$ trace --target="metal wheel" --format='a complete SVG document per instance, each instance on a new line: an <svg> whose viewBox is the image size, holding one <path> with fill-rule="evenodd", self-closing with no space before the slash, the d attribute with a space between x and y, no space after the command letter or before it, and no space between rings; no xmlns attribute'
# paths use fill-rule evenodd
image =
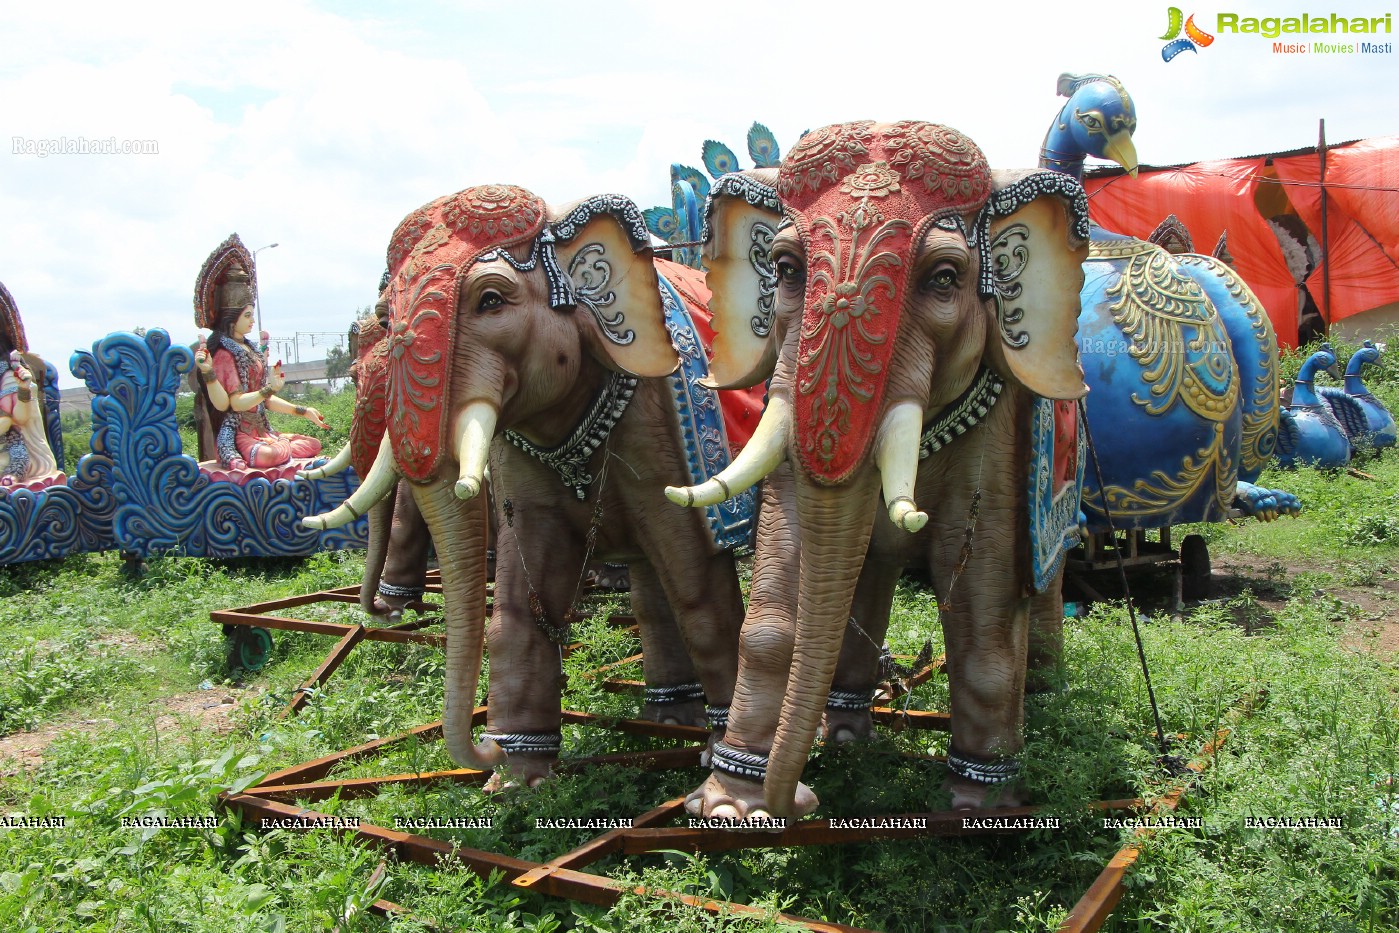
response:
<svg viewBox="0 0 1399 933"><path fill-rule="evenodd" d="M1197 601L1209 598L1211 590L1211 566L1207 545L1203 537L1197 534L1186 535L1180 544L1180 555L1182 586L1182 598L1187 601Z"/></svg>
<svg viewBox="0 0 1399 933"><path fill-rule="evenodd" d="M258 671L264 667L273 645L272 635L262 627L234 626L231 636L232 642L227 664L232 671L240 670L251 673Z"/></svg>

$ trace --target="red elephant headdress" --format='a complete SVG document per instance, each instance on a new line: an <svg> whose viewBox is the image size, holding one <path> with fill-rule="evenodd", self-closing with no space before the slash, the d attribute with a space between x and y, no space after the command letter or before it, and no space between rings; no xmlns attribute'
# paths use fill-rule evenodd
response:
<svg viewBox="0 0 1399 933"><path fill-rule="evenodd" d="M487 253L534 240L546 227L547 205L530 191L510 185L476 186L436 200L413 212L397 226L388 250L388 297L390 313L388 344L390 434L399 468L407 478L422 481L431 476L447 444L451 370L459 283L462 272Z"/></svg>
<svg viewBox="0 0 1399 933"><path fill-rule="evenodd" d="M829 126L806 134L783 161L779 177L779 194L806 247L808 271L795 381L794 416L804 442L798 452L803 467L820 482L839 483L851 475L872 442L910 278L913 248L930 224L964 231L970 241L976 234L964 219L981 211L992 191L991 173L985 157L975 143L951 127L915 121L882 124L866 121Z"/></svg>

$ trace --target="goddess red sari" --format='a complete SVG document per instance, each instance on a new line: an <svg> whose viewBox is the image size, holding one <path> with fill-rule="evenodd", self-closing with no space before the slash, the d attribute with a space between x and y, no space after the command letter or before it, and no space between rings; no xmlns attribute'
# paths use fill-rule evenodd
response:
<svg viewBox="0 0 1399 933"><path fill-rule="evenodd" d="M265 403L259 403L255 408L242 412L229 411L225 413L216 440L219 462L227 469L265 468L283 465L291 460L314 457L321 452L321 442L315 438L296 434L281 434L271 429ZM212 353L213 373L230 397L261 389L266 383L266 367L261 355L227 337L221 337Z"/></svg>

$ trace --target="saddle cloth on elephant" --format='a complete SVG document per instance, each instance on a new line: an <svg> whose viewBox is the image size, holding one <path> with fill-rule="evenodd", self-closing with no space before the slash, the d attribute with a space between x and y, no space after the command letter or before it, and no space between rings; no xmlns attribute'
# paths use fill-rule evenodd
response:
<svg viewBox="0 0 1399 933"><path fill-rule="evenodd" d="M710 294L701 271L659 258L656 262L668 330L681 362L676 372L666 378L671 388L680 426L688 472L687 485L698 485L728 467L731 457L748 442L761 417L764 405L765 386L742 390L711 390L698 382L709 374L708 353L714 338L708 306ZM756 492L751 488L705 510L711 534L717 547L728 549L749 543L756 506Z"/></svg>

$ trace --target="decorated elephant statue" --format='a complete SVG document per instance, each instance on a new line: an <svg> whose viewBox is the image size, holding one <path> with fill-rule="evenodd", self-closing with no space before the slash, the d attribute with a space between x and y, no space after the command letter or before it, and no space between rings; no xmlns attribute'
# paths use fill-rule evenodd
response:
<svg viewBox="0 0 1399 933"><path fill-rule="evenodd" d="M705 374L706 290L700 273L653 258L639 209L625 198L607 194L555 209L520 187L487 184L441 198L410 214L395 231L389 250L386 429L362 487L343 507L312 522L335 524L365 511L405 480L429 527L441 566L448 640L444 735L449 754L462 766L486 769L506 766L515 779L533 784L547 775L560 750L561 651L585 566L595 558L630 562L633 610L641 627L648 716L710 725L722 736L736 675L738 630L744 610L730 548L747 541L752 499L697 513L674 510L661 495L666 484L693 484L720 470L757 423L761 397L717 392L696 384ZM487 730L478 744L470 727L486 643L492 656ZM498 526L493 612L487 628L485 605L488 483Z"/></svg>
<svg viewBox="0 0 1399 933"><path fill-rule="evenodd" d="M397 623L406 609L421 599L425 591L428 563L432 542L430 531L405 480L370 509L365 571L360 590L360 606L373 616ZM359 476L367 476L387 429L388 361L386 274L376 307L353 323L350 333L351 353L356 357L350 372L356 388L356 405L348 442L327 464L299 474L306 479L319 479L336 474L352 464Z"/></svg>
<svg viewBox="0 0 1399 933"><path fill-rule="evenodd" d="M1101 489L1094 469L1086 471L1084 505L1089 532L1164 527L1182 523L1224 520L1234 508L1264 520L1301 511L1295 495L1254 485L1264 467L1275 455L1279 421L1277 340L1260 302L1231 268L1215 257L1187 253L1175 256L1159 245L1093 226L1083 285L1079 331L1082 364L1090 391L1086 406L1088 426L1103 477ZM1120 81L1112 76L1063 74L1057 88L1067 100L1045 136L1040 166L1080 178L1088 155L1113 160L1134 175L1138 162L1131 136L1137 125L1134 103Z"/></svg>
<svg viewBox="0 0 1399 933"><path fill-rule="evenodd" d="M1032 627L1051 632L1063 615L1059 592L1065 553L1077 541L1080 471L1074 402L1086 393L1074 339L1088 235L1087 204L1080 182L1049 170L994 174L974 141L944 125L907 121L891 124L856 121L806 134L776 170L755 170L716 181L707 208L706 256L716 332L711 383L738 387L770 378L769 403L754 437L728 469L706 483L666 491L676 504L709 507L765 477L750 598L740 641L740 671L726 737L714 746L713 774L686 802L691 814L732 819L802 815L818 804L799 776L827 708L869 703L876 659L899 573L916 562L930 569L944 629L951 702L950 790L957 808L1014 802Z"/></svg>

